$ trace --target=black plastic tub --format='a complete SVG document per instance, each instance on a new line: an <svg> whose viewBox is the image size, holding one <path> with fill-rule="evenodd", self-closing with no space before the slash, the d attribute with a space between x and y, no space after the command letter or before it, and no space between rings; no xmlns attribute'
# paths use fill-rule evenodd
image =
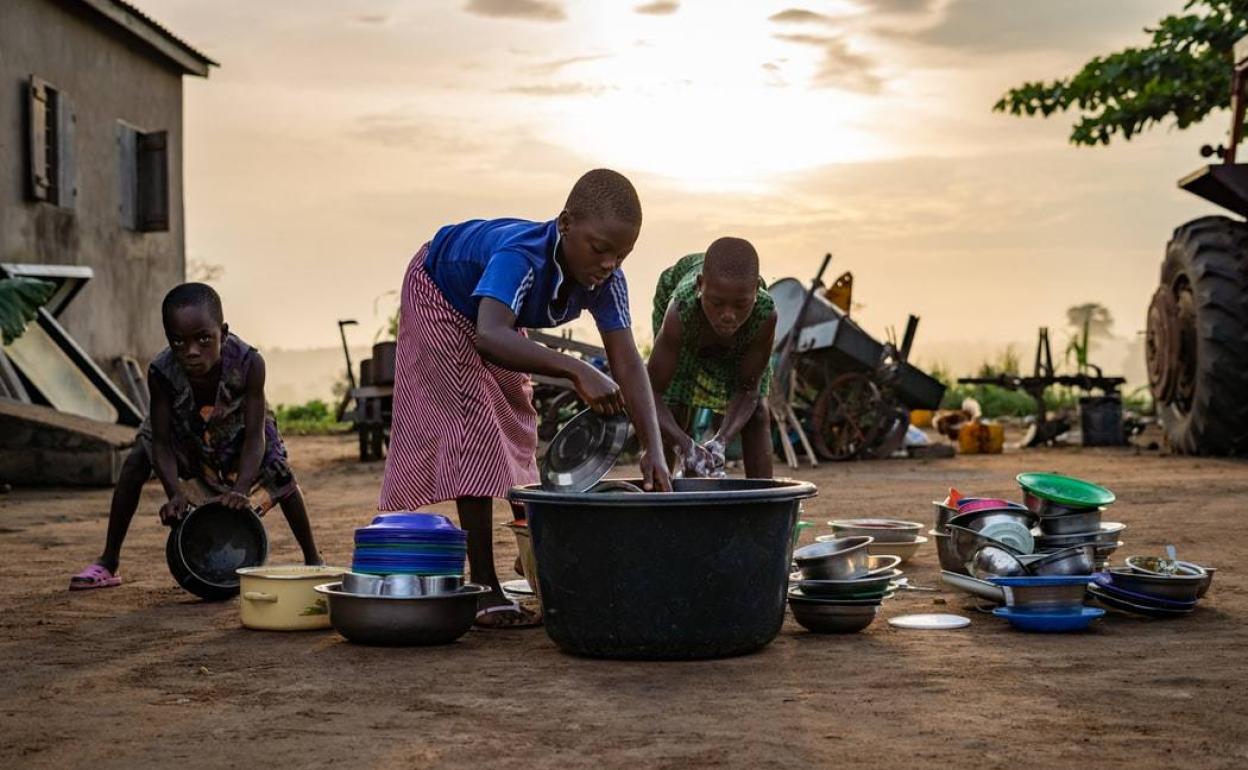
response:
<svg viewBox="0 0 1248 770"><path fill-rule="evenodd" d="M788 480L676 480L674 493L561 493L544 491L536 485L512 489L511 500L525 503L537 564L547 634L564 652L600 658L681 660L724 657L754 652L774 640L783 623L794 530L801 500L817 494L813 484Z"/></svg>

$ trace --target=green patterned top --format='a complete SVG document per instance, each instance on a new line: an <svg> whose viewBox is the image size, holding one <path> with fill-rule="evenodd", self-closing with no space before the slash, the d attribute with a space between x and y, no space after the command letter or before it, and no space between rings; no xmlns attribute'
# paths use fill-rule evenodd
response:
<svg viewBox="0 0 1248 770"><path fill-rule="evenodd" d="M706 408L722 413L737 390L739 365L749 347L753 343L765 321L774 313L774 303L760 277L756 301L750 316L735 335L731 345L712 350L700 349L698 341L708 324L697 295L697 277L702 271L704 252L685 256L661 274L655 294L652 320L654 336L657 340L669 303L677 302L683 333L679 346L676 371L664 395L667 404ZM771 376L770 361L759 381L759 394L765 396L768 392Z"/></svg>

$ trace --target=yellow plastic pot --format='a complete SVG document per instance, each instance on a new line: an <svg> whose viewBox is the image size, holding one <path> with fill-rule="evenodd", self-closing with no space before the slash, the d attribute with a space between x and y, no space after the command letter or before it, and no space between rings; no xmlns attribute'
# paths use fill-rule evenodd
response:
<svg viewBox="0 0 1248 770"><path fill-rule="evenodd" d="M240 578L240 617L243 626L250 629L284 631L326 629L331 625L325 597L313 591L315 586L334 581L349 570L342 567L291 565L286 566L265 566L240 569L236 571Z"/></svg>

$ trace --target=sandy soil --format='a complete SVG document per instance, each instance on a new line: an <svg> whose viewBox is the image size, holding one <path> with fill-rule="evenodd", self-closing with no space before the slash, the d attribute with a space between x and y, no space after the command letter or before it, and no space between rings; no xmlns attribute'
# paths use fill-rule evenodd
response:
<svg viewBox="0 0 1248 770"><path fill-rule="evenodd" d="M884 515L930 521L929 502L951 483L978 493L1014 495L1013 475L1022 469L1055 470L1100 480L1120 495L1111 518L1129 524L1121 556L1176 543L1182 556L1220 567L1213 590L1195 614L1181 620L1155 621L1110 615L1085 635L1045 636L1014 633L1000 620L972 612L973 626L956 632L899 632L881 620L861 634L839 638L811 635L789 620L773 645L750 657L697 663L621 663L578 659L559 653L542 631L472 632L453 646L427 649L371 649L350 645L332 632L262 633L239 628L235 603L202 604L175 587L164 566L158 486L149 486L125 552L121 588L69 594L67 578L98 552L103 535L109 491L17 490L0 498L0 766L7 768L260 767L444 768L695 767L955 767L1248 767L1248 623L1248 584L1242 564L1248 528L1248 463L1165 457L1153 452L1065 449L937 461L895 461L826 466L797 474L820 484L820 497L807 505L806 518L821 524L835 515ZM291 441L323 550L332 563L348 563L352 529L370 518L381 467L357 464L349 437ZM898 593L881 615L965 609L960 594ZM275 563L293 562L298 552L279 514L268 517ZM936 556L929 544L907 568L915 583L937 586ZM510 564L516 547L501 525L496 534L499 564Z"/></svg>

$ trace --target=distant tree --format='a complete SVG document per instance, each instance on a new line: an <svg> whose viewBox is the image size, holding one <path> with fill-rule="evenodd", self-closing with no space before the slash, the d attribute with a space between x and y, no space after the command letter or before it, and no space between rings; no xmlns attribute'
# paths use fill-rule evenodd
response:
<svg viewBox="0 0 1248 770"><path fill-rule="evenodd" d="M1088 61L1075 75L1049 82L1027 82L1008 91L996 104L993 110L1018 115L1045 116L1074 109L1080 116L1071 129L1070 140L1075 145L1107 144L1116 133L1125 141L1170 117L1181 130L1204 119L1211 111L1230 106L1232 68L1231 53L1234 42L1248 33L1248 0L1186 0L1182 14L1164 17L1155 27L1143 30L1152 36L1151 44L1141 48L1133 47Z"/></svg>

